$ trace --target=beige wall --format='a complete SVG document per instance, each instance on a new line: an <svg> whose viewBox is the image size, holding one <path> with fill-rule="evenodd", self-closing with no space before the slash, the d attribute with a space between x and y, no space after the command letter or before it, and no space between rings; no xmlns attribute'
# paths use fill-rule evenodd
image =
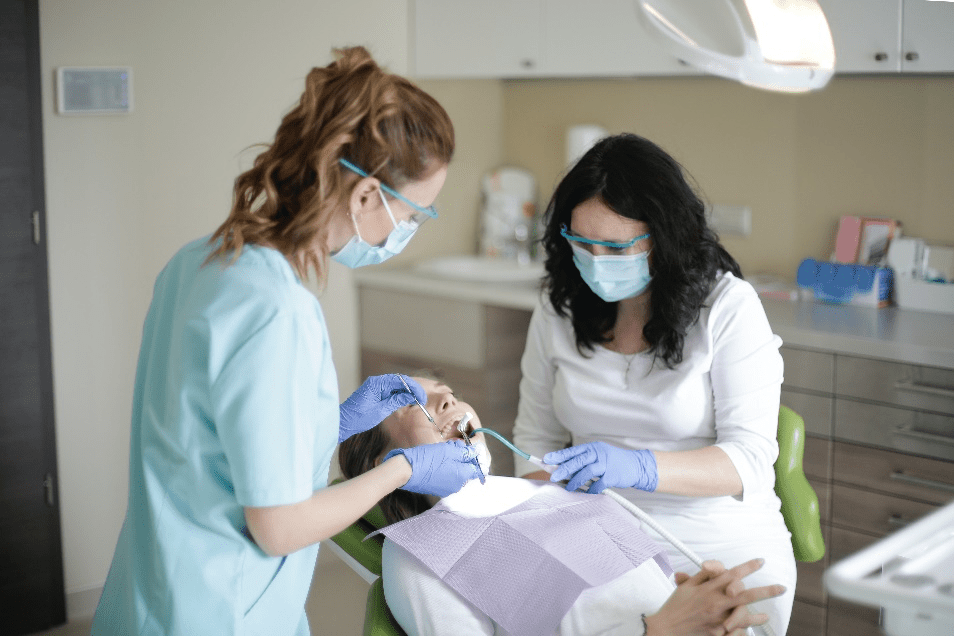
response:
<svg viewBox="0 0 954 636"><path fill-rule="evenodd" d="M752 208L753 233L747 238L726 236L723 243L737 257L746 273L770 272L792 279L803 257L827 258L834 223L841 214L884 216L902 219L907 234L954 244L954 78L949 77L837 77L820 93L805 95L772 94L713 78L663 78L657 79L505 82L504 90L505 159L534 171L544 192L551 192L564 168L564 135L570 125L596 122L612 132L632 131L654 140L676 157L696 179L710 203L748 205Z"/></svg>
<svg viewBox="0 0 954 636"><path fill-rule="evenodd" d="M55 403L66 585L71 613L99 594L126 508L129 420L134 372L143 321L156 274L175 250L187 241L212 231L227 215L234 177L252 158L243 148L270 139L282 115L299 98L308 69L331 60L331 46L365 43L382 64L399 73L407 69L407 2L364 0L344 2L224 0L141 2L40 0L40 16L45 160ZM127 65L133 67L135 110L124 116L65 117L54 114L52 77L56 66ZM323 300L343 391L354 390L358 379L356 308L349 272L337 266Z"/></svg>

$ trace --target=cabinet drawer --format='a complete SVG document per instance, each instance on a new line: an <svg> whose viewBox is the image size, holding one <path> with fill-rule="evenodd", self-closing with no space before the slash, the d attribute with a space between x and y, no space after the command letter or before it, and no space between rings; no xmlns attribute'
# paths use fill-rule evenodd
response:
<svg viewBox="0 0 954 636"><path fill-rule="evenodd" d="M830 526L823 523L821 527L826 547L826 553L824 557L815 562L796 562L797 574L797 583L795 593L796 599L819 605L824 605L827 596L823 584L823 575L829 564L830 538Z"/></svg>
<svg viewBox="0 0 954 636"><path fill-rule="evenodd" d="M863 402L849 399L835 398L835 414L834 437L936 458L954 463L954 417L932 413Z"/></svg>
<svg viewBox="0 0 954 636"><path fill-rule="evenodd" d="M845 601L831 599L828 604L827 613L827 636L884 636L880 626L880 609L853 604Z"/></svg>
<svg viewBox="0 0 954 636"><path fill-rule="evenodd" d="M806 433L824 437L831 437L833 433L833 410L834 402L833 398L819 395L804 393L794 390L789 390L783 387L781 393L781 403L798 413L804 420Z"/></svg>
<svg viewBox="0 0 954 636"><path fill-rule="evenodd" d="M801 601L796 598L793 604L791 617L787 634L802 636L825 636L826 622L826 609L825 607Z"/></svg>
<svg viewBox="0 0 954 636"><path fill-rule="evenodd" d="M954 370L920 366L841 355L836 356L836 393L840 395L894 404L919 409L954 415Z"/></svg>
<svg viewBox="0 0 954 636"><path fill-rule="evenodd" d="M882 536L887 535L937 509L937 506L900 497L895 497L837 484L832 485L832 525Z"/></svg>
<svg viewBox="0 0 954 636"><path fill-rule="evenodd" d="M831 481L832 452L833 444L831 440L817 437L809 434L805 438L805 442L803 458L803 466L805 474L811 479L816 479L825 482Z"/></svg>
<svg viewBox="0 0 954 636"><path fill-rule="evenodd" d="M784 361L784 386L812 390L827 393L833 393L834 381L834 354L783 346L780 351Z"/></svg>
<svg viewBox="0 0 954 636"><path fill-rule="evenodd" d="M359 293L360 307L360 339L362 347L390 354L418 358L474 369L484 368L486 358L485 343L485 319L483 306L477 303L377 289L361 289Z"/></svg>
<svg viewBox="0 0 954 636"><path fill-rule="evenodd" d="M361 289L359 294L360 304L360 339L362 347L394 355L419 358L471 369L518 367L523 353L531 315L530 311L483 305L479 303L378 289Z"/></svg>
<svg viewBox="0 0 954 636"><path fill-rule="evenodd" d="M827 631L828 636L881 636L880 625L880 609L854 604L828 594ZM831 527L831 538L830 563L834 564L873 543L877 538L860 533Z"/></svg>
<svg viewBox="0 0 954 636"><path fill-rule="evenodd" d="M954 463L899 453L842 442L834 442L834 467L833 478L836 482L881 491L907 499L919 500L939 505L946 503L954 496Z"/></svg>

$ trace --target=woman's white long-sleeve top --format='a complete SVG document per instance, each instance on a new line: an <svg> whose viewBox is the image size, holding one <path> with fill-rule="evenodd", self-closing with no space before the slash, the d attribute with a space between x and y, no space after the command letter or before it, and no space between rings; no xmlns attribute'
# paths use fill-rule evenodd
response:
<svg viewBox="0 0 954 636"><path fill-rule="evenodd" d="M729 456L743 483L743 497L692 498L626 489L619 491L648 511L682 510L695 506L766 506L779 509L774 493L774 463L778 454L776 433L783 365L778 349L782 341L771 330L759 298L751 285L727 272L717 279L696 323L686 332L683 362L671 370L649 352L627 356L598 345L584 356L577 348L571 320L558 316L548 301L543 298L533 313L522 363L519 410L513 433L517 447L539 457L566 446L601 440L623 448L680 451L716 445ZM538 468L517 458L517 475L532 472Z"/></svg>

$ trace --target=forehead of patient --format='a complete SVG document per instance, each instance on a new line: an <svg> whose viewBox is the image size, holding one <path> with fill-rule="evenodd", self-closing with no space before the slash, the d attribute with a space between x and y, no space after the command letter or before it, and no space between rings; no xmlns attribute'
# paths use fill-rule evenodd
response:
<svg viewBox="0 0 954 636"><path fill-rule="evenodd" d="M457 427L466 412L471 412L473 416L468 425L468 429L480 428L479 419L472 406L458 398L450 387L442 381L419 377L414 377L427 394L426 409L434 419L434 423L430 422L416 403L397 410L380 424L381 431L387 436L389 443L384 453L396 448L403 448L436 443L462 437Z"/></svg>

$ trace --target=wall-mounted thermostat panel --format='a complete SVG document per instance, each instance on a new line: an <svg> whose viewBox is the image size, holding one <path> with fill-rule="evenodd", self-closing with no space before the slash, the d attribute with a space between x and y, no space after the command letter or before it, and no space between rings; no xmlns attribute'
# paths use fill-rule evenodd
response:
<svg viewBox="0 0 954 636"><path fill-rule="evenodd" d="M57 113L62 114L120 114L132 112L132 69L128 67L60 67L56 69L57 91Z"/></svg>

